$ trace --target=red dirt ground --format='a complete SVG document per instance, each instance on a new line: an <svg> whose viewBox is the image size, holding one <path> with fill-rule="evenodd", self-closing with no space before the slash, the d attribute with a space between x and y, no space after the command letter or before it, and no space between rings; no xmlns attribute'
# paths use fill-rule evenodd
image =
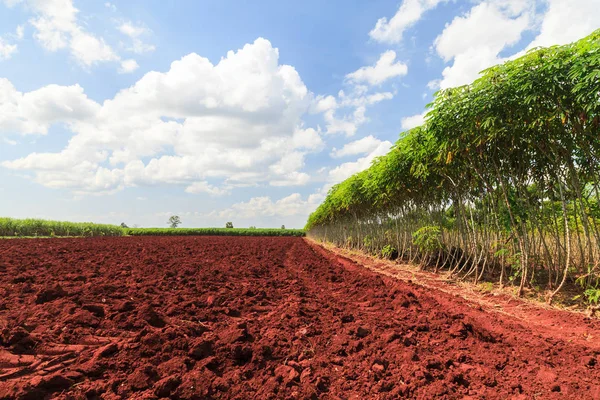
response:
<svg viewBox="0 0 600 400"><path fill-rule="evenodd" d="M225 399L312 399L479 398L600 399L600 352L597 345L550 334L547 329L492 312L443 292L378 274L297 238L179 237L133 237L127 238L26 240L0 240L0 399ZM591 336L599 337L598 324L562 313L557 323L580 321Z"/></svg>

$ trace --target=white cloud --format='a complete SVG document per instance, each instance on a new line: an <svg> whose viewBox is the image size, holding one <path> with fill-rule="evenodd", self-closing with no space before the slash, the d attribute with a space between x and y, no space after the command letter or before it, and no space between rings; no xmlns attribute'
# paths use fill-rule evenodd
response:
<svg viewBox="0 0 600 400"><path fill-rule="evenodd" d="M18 25L15 31L15 38L19 40L23 39L24 35L24 25Z"/></svg>
<svg viewBox="0 0 600 400"><path fill-rule="evenodd" d="M345 76L345 82L349 89L348 93L341 89L337 96L327 95L320 95L314 98L309 110L313 114L322 113L326 126L325 133L330 134L344 133L348 136L352 136L358 131L359 127L370 120L366 117L367 108L372 106L382 101L392 99L395 93L390 92L383 92L369 93L373 86L380 85L391 78L406 75L408 66L396 60L396 53L391 50L382 54L374 66L365 66Z"/></svg>
<svg viewBox="0 0 600 400"><path fill-rule="evenodd" d="M313 98L293 66L278 64L279 53L266 39L259 39L236 52L230 52L216 65L194 53L174 62L167 72L149 72L132 86L119 92L114 98L99 104L89 100L79 86L66 87L51 85L29 93L19 93L8 80L0 80L0 131L25 134L46 133L50 125L62 122L73 134L67 146L59 153L33 153L20 159L3 162L3 166L14 170L31 171L35 181L49 187L70 189L76 193L109 193L130 186L165 184L187 185L189 191L201 190L197 182L220 180L227 187L253 185L264 183L275 185L298 185L307 183L310 177L302 170L304 153L321 151L323 144L319 131L303 127L301 118L308 110Z"/></svg>
<svg viewBox="0 0 600 400"><path fill-rule="evenodd" d="M138 37L149 32L149 30L145 27L140 25L138 26L135 25L131 22L123 22L119 27L119 31L124 34L128 36L133 38Z"/></svg>
<svg viewBox="0 0 600 400"><path fill-rule="evenodd" d="M401 126L403 130L408 130L424 124L425 120L425 113L421 114L419 114L403 118L402 118L401 122Z"/></svg>
<svg viewBox="0 0 600 400"><path fill-rule="evenodd" d="M69 45L71 34L81 30L77 23L77 15L78 11L73 5L72 0L50 0L46 1L26 0L18 0L13 3L23 3L30 10L34 12L36 16L28 21L33 25L36 30L34 36L47 50L54 51L68 47Z"/></svg>
<svg viewBox="0 0 600 400"><path fill-rule="evenodd" d="M271 186L279 187L300 186L305 185L310 182L310 175L304 172L294 171L284 176L280 176L274 179L269 182Z"/></svg>
<svg viewBox="0 0 600 400"><path fill-rule="evenodd" d="M370 167L373 160L377 157L387 154L392 146L392 143L388 141L383 141L374 149L370 153L354 162L346 162L332 169L328 173L328 181L333 184L341 182L349 177Z"/></svg>
<svg viewBox="0 0 600 400"><path fill-rule="evenodd" d="M11 146L14 146L18 144L16 141L8 139L9 138L3 138L3 142Z"/></svg>
<svg viewBox="0 0 600 400"><path fill-rule="evenodd" d="M354 83L367 83L371 85L379 85L391 78L407 75L408 69L407 65L401 62L396 62L396 53L392 50L388 50L382 54L374 66L370 66L362 67L358 70L347 75L345 78Z"/></svg>
<svg viewBox="0 0 600 400"><path fill-rule="evenodd" d="M277 178L269 182L274 186L296 186L305 185L310 179L308 174L297 171L303 168L305 164L304 159L304 153L299 151L293 151L288 153L276 163L272 164L269 168L270 170Z"/></svg>
<svg viewBox="0 0 600 400"><path fill-rule="evenodd" d="M46 49L53 52L63 49L68 48L73 58L85 67L89 67L98 63L116 61L120 59L110 46L102 38L88 32L79 24L77 16L78 11L74 6L72 0L5 0L5 4L10 7L19 4L24 4L27 10L32 11L35 16L28 21L35 29L34 38Z"/></svg>
<svg viewBox="0 0 600 400"><path fill-rule="evenodd" d="M353 155L366 154L370 153L379 147L382 141L378 139L371 135L363 138L346 144L340 149L334 148L330 154L331 158L340 158Z"/></svg>
<svg viewBox="0 0 600 400"><path fill-rule="evenodd" d="M340 119L335 116L335 110L329 110L323 115L327 125L327 134L345 133L348 136L353 136L356 132L359 126L365 122L364 111L364 107L360 108L356 108L353 114L347 115Z"/></svg>
<svg viewBox="0 0 600 400"><path fill-rule="evenodd" d="M88 67L100 62L116 61L120 60L120 57L116 55L110 46L104 42L104 39L98 38L93 35L78 30L72 33L70 44L71 54L82 64L87 67Z"/></svg>
<svg viewBox="0 0 600 400"><path fill-rule="evenodd" d="M127 73L131 73L138 69L140 67L139 66L136 60L132 59L126 59L128 60L124 60L121 62L121 66L119 70L119 73L123 74Z"/></svg>
<svg viewBox="0 0 600 400"><path fill-rule="evenodd" d="M544 14L539 35L526 47L530 48L544 46L559 45L569 43L581 39L600 27L600 19L598 16L600 8L600 0L547 0L548 4L546 13Z"/></svg>
<svg viewBox="0 0 600 400"><path fill-rule="evenodd" d="M234 204L230 207L223 210L212 212L206 216L212 217L227 218L233 219L235 218L246 219L262 217L273 217L308 216L318 205L323 196L315 195L311 195L305 201L299 193L295 193L275 201L267 196L251 198L249 201Z"/></svg>
<svg viewBox="0 0 600 400"><path fill-rule="evenodd" d="M422 15L427 11L436 7L441 2L446 0L404 0L395 15L389 21L385 17L378 20L375 27L369 34L371 38L379 42L394 44L402 41L404 31L412 26L421 19Z"/></svg>
<svg viewBox="0 0 600 400"><path fill-rule="evenodd" d="M111 11L115 12L117 11L117 7L113 4L109 2L105 2L104 4L106 8L110 9Z"/></svg>
<svg viewBox="0 0 600 400"><path fill-rule="evenodd" d="M229 190L216 187L212 185L205 181L195 182L188 186L185 190L186 193L195 194L202 193L206 193L213 196L221 196L229 193Z"/></svg>
<svg viewBox="0 0 600 400"><path fill-rule="evenodd" d="M326 126L325 133L330 134L344 133L348 136L352 136L358 131L359 127L370 120L366 117L367 108L385 100L391 100L395 94L391 92L381 92L369 93L373 86L377 86L394 77L406 75L408 66L400 62L396 62L396 53L390 50L382 54L375 65L363 67L345 76L345 82L348 87L349 91L340 90L336 96L328 95L320 95L314 98L309 110L312 113L317 114L322 113Z"/></svg>
<svg viewBox="0 0 600 400"><path fill-rule="evenodd" d="M480 71L502 61L499 55L503 50L517 43L521 38L523 33L530 28L534 18L532 14L535 10L534 3L530 2L501 0L491 0L478 4L463 16L457 16L436 39L434 45L437 52L446 62L453 61L452 65L445 68L442 74L443 78L440 83L441 89L467 84L474 80Z"/></svg>
<svg viewBox="0 0 600 400"><path fill-rule="evenodd" d="M316 113L323 113L330 110L334 110L339 106L335 97L330 95L328 96L318 95L315 99L311 108L311 112Z"/></svg>
<svg viewBox="0 0 600 400"><path fill-rule="evenodd" d="M312 109L318 109L325 110L323 117L326 123L326 134L344 133L348 136L353 136L357 131L359 127L368 121L366 114L367 107L372 106L382 101L392 99L394 95L390 92L380 92L368 95L364 93L363 87L359 86L353 86L353 90L349 95L342 91L338 92L338 98L336 99L331 96L324 98L317 97L316 108L313 103ZM353 111L337 118L336 114L340 109L353 109ZM328 106L323 106L324 102Z"/></svg>
<svg viewBox="0 0 600 400"><path fill-rule="evenodd" d="M128 21L121 24L118 28L119 31L130 38L132 42L131 46L126 49L137 54L141 54L154 51L156 46L149 44L145 43L140 37L148 35L152 32L148 28L142 25L135 25L131 22Z"/></svg>
<svg viewBox="0 0 600 400"><path fill-rule="evenodd" d="M427 88L431 90L437 90L440 88L441 80L442 79L436 79L429 81L427 84Z"/></svg>
<svg viewBox="0 0 600 400"><path fill-rule="evenodd" d="M0 36L0 60L6 60L12 57L12 56L17 50L17 45L11 44L6 43L4 39Z"/></svg>
<svg viewBox="0 0 600 400"><path fill-rule="evenodd" d="M600 4L600 0L487 0L477 4L466 13L454 19L435 40L434 47L439 56L452 64L444 69L439 85L442 89L470 83L478 77L479 72L494 65L522 55L526 51L512 52L511 56L500 56L521 41L525 32L534 31L538 34L524 49L529 49L535 47L569 43L584 37L600 27L600 19L596 17ZM436 81L432 81L429 89L434 89Z"/></svg>
<svg viewBox="0 0 600 400"><path fill-rule="evenodd" d="M55 123L61 122L73 125L76 121L84 121L94 116L100 109L100 105L91 100L84 94L83 89L79 85L67 86L49 85L37 90L26 93L17 92L11 82L4 78L0 78L0 133L41 134L46 134L50 126Z"/></svg>
<svg viewBox="0 0 600 400"><path fill-rule="evenodd" d="M320 132L312 128L304 129L298 128L294 133L292 138L293 144L294 149L304 150L308 150L318 152L324 148L325 144L322 139Z"/></svg>

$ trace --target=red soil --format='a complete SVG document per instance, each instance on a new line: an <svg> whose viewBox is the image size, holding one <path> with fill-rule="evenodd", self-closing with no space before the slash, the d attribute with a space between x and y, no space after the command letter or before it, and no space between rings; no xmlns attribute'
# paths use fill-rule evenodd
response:
<svg viewBox="0 0 600 400"><path fill-rule="evenodd" d="M244 399L305 399L481 398L600 399L600 352L596 346L539 330L537 325L492 312L448 294L375 273L296 238L182 237L136 237L128 238L25 240L0 240L0 399L155 399L162 398L185 399L235 398ZM591 322L582 328L598 338L597 325ZM559 323L570 321L563 313Z"/></svg>

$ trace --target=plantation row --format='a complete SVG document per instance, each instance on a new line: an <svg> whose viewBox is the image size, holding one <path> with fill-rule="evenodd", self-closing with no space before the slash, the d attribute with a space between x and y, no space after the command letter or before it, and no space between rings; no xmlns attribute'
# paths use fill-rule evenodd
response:
<svg viewBox="0 0 600 400"><path fill-rule="evenodd" d="M549 289L548 302L566 284L579 284L591 302L598 299L600 274L600 30L574 44L534 50L517 59L483 71L481 77L470 85L439 91L429 109L424 125L404 133L387 155L376 160L370 168L333 187L325 200L309 218L306 228L311 236L340 245L417 262L437 269L444 268L459 276L470 277L475 281L497 279L500 284L515 283L521 296L526 288Z"/></svg>
<svg viewBox="0 0 600 400"><path fill-rule="evenodd" d="M34 219L24 219L0 218L0 237L27 237L78 236L82 237L105 236L122 236L124 232L121 227L112 225L88 223L80 223L53 221Z"/></svg>
<svg viewBox="0 0 600 400"><path fill-rule="evenodd" d="M127 235L134 236L245 236L304 236L304 230L286 229L268 229L220 228L143 228L123 228L119 226L102 224L64 222L33 219L22 219L0 218L0 237L73 237L123 236Z"/></svg>
<svg viewBox="0 0 600 400"><path fill-rule="evenodd" d="M298 236L300 237L305 235L304 230L290 229L248 228L130 228L125 230L126 234L132 236Z"/></svg>

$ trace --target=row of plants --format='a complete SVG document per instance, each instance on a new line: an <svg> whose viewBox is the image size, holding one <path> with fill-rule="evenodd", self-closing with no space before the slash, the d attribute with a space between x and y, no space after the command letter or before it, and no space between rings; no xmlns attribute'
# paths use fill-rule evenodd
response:
<svg viewBox="0 0 600 400"><path fill-rule="evenodd" d="M107 236L122 236L124 232L122 228L118 226L104 224L67 222L43 220L39 219L22 219L0 218L0 237L52 237L73 236L84 237Z"/></svg>
<svg viewBox="0 0 600 400"><path fill-rule="evenodd" d="M549 303L566 284L577 284L588 294L597 293L600 276L600 30L575 43L533 50L519 58L488 69L472 84L439 91L430 105L424 125L403 133L389 154L374 161L370 168L333 187L324 201L309 218L306 228L310 236L344 246L397 257L439 269L445 268L458 276L471 278L476 282L485 279L498 279L500 284L514 284L521 296L527 288L547 288Z"/></svg>
<svg viewBox="0 0 600 400"><path fill-rule="evenodd" d="M0 237L89 237L112 236L203 236L211 235L218 236L294 236L301 237L305 235L304 230L292 229L269 229L250 227L252 228L129 228L124 224L120 226L103 224L66 222L36 219L24 219L0 218Z"/></svg>
<svg viewBox="0 0 600 400"><path fill-rule="evenodd" d="M259 228L130 228L125 230L125 234L133 236L292 236L301 237L305 235L304 230L294 229L281 229Z"/></svg>

